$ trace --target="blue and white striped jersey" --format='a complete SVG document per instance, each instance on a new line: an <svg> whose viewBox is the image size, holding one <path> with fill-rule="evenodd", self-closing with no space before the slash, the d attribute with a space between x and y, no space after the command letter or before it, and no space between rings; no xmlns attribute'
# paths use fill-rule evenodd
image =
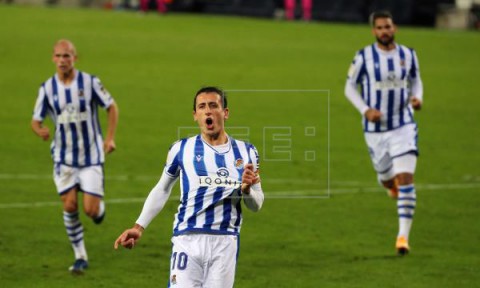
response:
<svg viewBox="0 0 480 288"><path fill-rule="evenodd" d="M349 70L348 74L347 85L361 86L361 99L364 102L359 104L353 103L360 111L363 114L365 107L375 108L383 114L381 121L374 123L370 122L363 116L363 124L365 132L382 132L392 130L400 127L406 124L414 123L413 110L410 104L410 97L414 96L421 100L423 95L423 89L420 77L418 60L415 51L402 45L396 44L396 48L390 51L384 51L378 48L375 43L358 51Z"/></svg>
<svg viewBox="0 0 480 288"><path fill-rule="evenodd" d="M201 135L183 139L173 144L168 154L166 166L164 170L167 175L174 178L180 177L181 185L181 197L179 207L175 217L173 232L174 236L189 232L197 232L217 234L239 234L242 221L241 206L242 195L240 190L244 165L251 162L257 171L259 164L258 152L253 145L229 137L227 150L223 151L218 151L203 140Z"/></svg>
<svg viewBox="0 0 480 288"><path fill-rule="evenodd" d="M113 99L110 95L104 88L98 78L81 71L75 70L75 78L70 85L66 86L61 82L56 74L41 85L34 109L33 116L33 120L42 121L46 118L48 112L55 125L55 131L51 146L51 152L54 162L75 167L82 167L102 164L104 161L103 142L101 130L97 112L98 105L104 108L108 108L113 103Z"/></svg>

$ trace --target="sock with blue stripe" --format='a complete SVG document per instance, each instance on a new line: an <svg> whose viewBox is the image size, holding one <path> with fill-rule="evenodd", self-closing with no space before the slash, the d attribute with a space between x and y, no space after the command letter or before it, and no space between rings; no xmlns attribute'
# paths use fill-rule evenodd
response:
<svg viewBox="0 0 480 288"><path fill-rule="evenodd" d="M88 260L87 254L83 238L83 227L80 221L78 211L72 213L64 211L63 214L64 224L70 241L75 254L75 259L81 259Z"/></svg>
<svg viewBox="0 0 480 288"><path fill-rule="evenodd" d="M416 194L414 185L413 183L408 185L399 185L399 193L397 201L397 208L399 220L399 230L398 237L402 236L408 239L413 219L416 203Z"/></svg>

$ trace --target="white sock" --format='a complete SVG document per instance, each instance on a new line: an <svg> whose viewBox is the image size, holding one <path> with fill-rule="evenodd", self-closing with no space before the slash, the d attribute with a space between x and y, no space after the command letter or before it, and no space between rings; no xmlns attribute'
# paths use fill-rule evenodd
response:
<svg viewBox="0 0 480 288"><path fill-rule="evenodd" d="M99 211L97 217L99 217L103 215L105 211L105 204L103 200L101 200L99 204Z"/></svg>
<svg viewBox="0 0 480 288"><path fill-rule="evenodd" d="M75 259L80 259L88 260L88 258L83 238L83 227L79 219L78 211L70 213L65 211L63 213L64 223L68 236L75 254Z"/></svg>
<svg viewBox="0 0 480 288"><path fill-rule="evenodd" d="M399 220L399 230L398 237L403 236L408 240L411 227L416 204L416 194L414 185L413 183L408 185L399 185L399 193L397 201L397 208Z"/></svg>

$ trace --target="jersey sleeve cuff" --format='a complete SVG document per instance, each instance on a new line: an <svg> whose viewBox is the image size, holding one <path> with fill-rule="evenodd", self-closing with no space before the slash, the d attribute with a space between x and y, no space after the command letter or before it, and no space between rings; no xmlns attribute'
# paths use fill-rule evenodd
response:
<svg viewBox="0 0 480 288"><path fill-rule="evenodd" d="M370 109L370 107L366 106L362 108L361 108L360 112L362 116L364 116L366 112L366 111Z"/></svg>

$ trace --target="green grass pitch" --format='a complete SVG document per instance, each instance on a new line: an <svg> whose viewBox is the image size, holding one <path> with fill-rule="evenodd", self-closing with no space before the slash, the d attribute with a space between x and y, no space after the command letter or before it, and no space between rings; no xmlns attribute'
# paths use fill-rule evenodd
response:
<svg viewBox="0 0 480 288"><path fill-rule="evenodd" d="M425 89L425 108L418 114L420 155L416 177L418 203L411 238L412 254L402 258L395 256L394 243L397 230L396 204L377 185L364 142L358 113L344 97L343 90L347 70L356 50L373 41L368 26L321 23L291 23L243 18L228 18L209 16L139 14L108 11L47 9L0 5L0 188L0 287L165 287L167 283L172 223L178 200L178 185L164 210L150 225L136 249L113 251L113 242L120 232L132 225L141 210L144 199L160 175L169 145L176 139L179 127L195 126L191 114L193 92L203 85L218 85L230 91L231 117L226 125L254 143L266 160L262 161L263 186L267 197L262 210L258 215L245 210L240 253L236 276L236 287L480 287L480 193L480 96L479 66L480 34L472 32L458 32L400 27L398 41L417 50ZM61 221L61 206L50 175L52 169L48 145L30 132L31 113L39 85L55 72L50 59L52 46L58 38L69 38L76 44L79 54L78 68L99 76L120 107L120 120L116 142L119 150L107 157L106 170L107 219L97 227L82 214L91 267L83 277L73 277L66 270L74 258ZM240 92L232 90L325 90L318 92ZM307 151L315 151L315 161L306 161L305 156ZM306 135L305 127L316 127L314 136ZM284 133L280 141L273 141L274 133ZM289 146L278 153L273 146Z"/></svg>

